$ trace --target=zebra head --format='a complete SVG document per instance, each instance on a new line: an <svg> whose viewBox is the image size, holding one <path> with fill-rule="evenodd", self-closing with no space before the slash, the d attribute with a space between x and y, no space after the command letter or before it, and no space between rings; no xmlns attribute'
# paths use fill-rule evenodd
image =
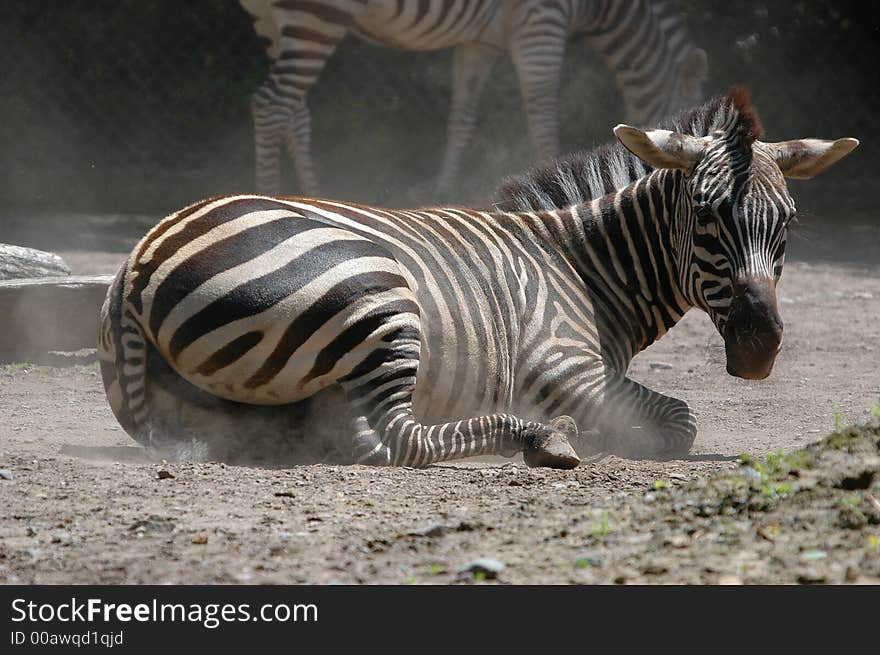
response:
<svg viewBox="0 0 880 655"><path fill-rule="evenodd" d="M701 137L663 130L642 130L619 124L614 133L627 149L652 167L677 171L664 179L663 188L674 196L669 218L670 243L681 290L689 302L707 312L725 341L728 374L748 379L762 379L768 376L782 344L783 324L777 308L776 285L782 272L787 226L796 212L784 178L807 179L814 177L847 155L859 144L856 139L846 138L835 140L804 139L773 143L758 140L764 135L757 117L745 91L737 88L727 96L725 104Z"/></svg>

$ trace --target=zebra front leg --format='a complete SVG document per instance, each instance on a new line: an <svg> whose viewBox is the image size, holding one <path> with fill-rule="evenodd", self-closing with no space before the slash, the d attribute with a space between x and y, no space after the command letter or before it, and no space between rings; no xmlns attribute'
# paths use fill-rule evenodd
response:
<svg viewBox="0 0 880 655"><path fill-rule="evenodd" d="M453 92L447 131L447 140L444 158L436 189L438 195L442 198L448 198L458 173L463 153L471 139L476 121L478 102L500 50L489 46L473 43L459 45L454 51Z"/></svg>
<svg viewBox="0 0 880 655"><path fill-rule="evenodd" d="M586 420L598 429L599 435L595 445L599 450L627 457L664 459L687 455L696 437L696 422L692 412L684 401L663 395L627 378L623 377L606 384L601 397L588 411Z"/></svg>
<svg viewBox="0 0 880 655"><path fill-rule="evenodd" d="M560 468L574 468L580 461L567 437L577 433L572 420L563 417L550 424L526 421L510 414L497 414L426 426L417 421L412 413L412 398L419 360L406 356L406 352L386 350L368 358L342 381L355 417L353 447L356 462L368 464L424 467L436 462L488 454L512 455L522 451L527 465Z"/></svg>

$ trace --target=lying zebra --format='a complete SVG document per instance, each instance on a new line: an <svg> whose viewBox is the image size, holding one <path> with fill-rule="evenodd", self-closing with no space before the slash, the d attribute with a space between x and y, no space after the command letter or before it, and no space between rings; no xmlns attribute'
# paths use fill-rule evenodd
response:
<svg viewBox="0 0 880 655"><path fill-rule="evenodd" d="M349 451L357 462L417 466L474 455L523 453L528 464L571 468L579 462L567 439L578 428L596 430L601 440L591 446L631 456L674 456L689 452L697 430L687 404L649 390L624 376L633 356L660 337L692 306L707 311L725 340L728 372L751 380L768 376L782 341L782 323L776 307L775 287L782 270L786 227L796 210L782 177L810 178L826 169L858 145L855 139L764 142L756 114L743 91L734 91L682 116L678 131L614 128L620 143L557 165L562 178L538 171L532 182L520 180L509 202L559 204L603 189L611 193L564 208L522 212L480 211L458 208L393 211L328 200L238 195L201 201L164 219L144 237L118 273L102 310L100 345L102 375L112 410L128 433L141 443L172 456L231 460L257 447L247 433L281 444L291 439L307 398L330 398L326 418L344 417Z"/></svg>

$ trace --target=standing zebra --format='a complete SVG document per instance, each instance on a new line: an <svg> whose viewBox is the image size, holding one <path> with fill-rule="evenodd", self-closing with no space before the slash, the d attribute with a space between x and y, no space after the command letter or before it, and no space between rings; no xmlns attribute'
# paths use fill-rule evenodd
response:
<svg viewBox="0 0 880 655"><path fill-rule="evenodd" d="M707 63L705 52L691 45L682 18L670 0L336 0L241 0L242 5L255 17L255 30L270 41L268 51L273 63L267 79L253 96L252 107L255 131L257 189L263 193L279 193L281 144L286 143L305 194L314 194L318 186L310 152L311 120L305 98L339 43L350 32L374 44L419 51L455 48L452 97L446 149L437 186L443 195L450 191L475 125L479 98L499 53L509 51L516 69L526 112L530 137L540 159L554 156L558 151L558 93L566 43L572 34L584 34L614 73L624 101L627 119L634 124L654 124L668 114L701 101Z"/></svg>
<svg viewBox="0 0 880 655"><path fill-rule="evenodd" d="M638 179L595 200L549 211L489 212L456 208L392 211L327 200L238 195L201 201L164 219L142 239L116 277L103 308L99 345L103 378L112 409L127 432L143 444L187 456L227 458L206 398L220 404L242 450L251 445L238 419L255 406L286 408L331 389L338 403L327 416L348 415L348 442L357 462L417 466L470 455L523 451L529 464L568 467L578 462L566 439L578 427L598 430L602 450L630 455L669 456L688 452L697 429L686 403L655 393L624 376L631 358L660 337L694 305L707 312L725 340L728 373L753 380L768 376L781 345L782 331L774 290L782 269L786 227L796 211L782 176L810 179L855 148L856 139L763 142L758 118L744 91L735 91L684 114L678 132L615 127L621 145L607 146L589 155L582 169L608 180ZM180 415L201 404L208 408L195 420L180 422Z"/></svg>

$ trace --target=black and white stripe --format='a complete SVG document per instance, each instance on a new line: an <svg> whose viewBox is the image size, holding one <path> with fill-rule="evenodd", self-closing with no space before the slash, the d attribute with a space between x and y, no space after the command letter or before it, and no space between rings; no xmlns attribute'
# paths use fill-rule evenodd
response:
<svg viewBox="0 0 880 655"><path fill-rule="evenodd" d="M140 242L112 286L102 314L101 361L110 403L128 433L148 445L170 440L211 441L205 425L182 426L153 391L150 352L187 385L176 388L179 402L205 396L244 406L290 406L330 389L341 391L336 413L347 413L354 452L359 461L417 466L468 455L527 451L559 430L550 418L568 414L581 429L600 433L593 447L629 454L665 455L688 452L697 431L687 404L652 391L624 377L631 358L664 334L693 305L707 311L724 334L735 286L743 276L774 280L781 273L785 228L794 211L778 162L789 172L792 160L805 171L811 147L821 170L839 143L809 147L809 141L770 145L756 140L757 122L744 96L735 94L713 101L691 113L692 135L618 127L619 138L653 162L668 162L618 190L570 207L514 212L446 208L394 211L328 200L239 195L202 201L163 220ZM624 156L606 148L593 156L603 175ZM232 413L226 427L236 432L238 419Z"/></svg>
<svg viewBox="0 0 880 655"><path fill-rule="evenodd" d="M700 101L706 65L704 52L690 43L681 15L670 0L241 0L242 5L255 17L255 29L268 40L272 66L266 81L253 96L256 149L256 183L261 193L279 193L282 143L292 155L303 192L313 194L318 186L311 155L311 118L305 99L341 40L350 33L377 45L421 51L455 48L452 98L446 148L437 188L447 195L456 179L463 153L473 133L480 96L499 54L509 52L515 65L525 105L530 136L540 159L552 156L558 152L558 100L560 77L567 42L573 34L582 34L608 64L620 88L628 120L636 124L652 124L673 111Z"/></svg>

